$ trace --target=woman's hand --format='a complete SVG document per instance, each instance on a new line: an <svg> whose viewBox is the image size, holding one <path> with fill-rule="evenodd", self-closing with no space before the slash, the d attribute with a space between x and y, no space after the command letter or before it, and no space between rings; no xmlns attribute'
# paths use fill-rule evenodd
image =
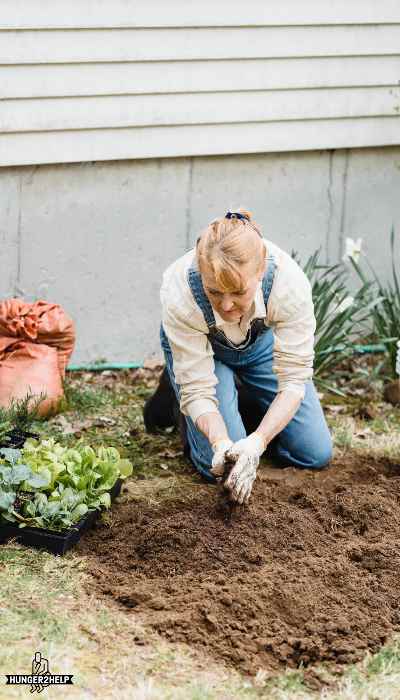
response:
<svg viewBox="0 0 400 700"><path fill-rule="evenodd" d="M225 459L235 463L227 479L223 485L230 493L231 500L241 504L248 504L255 479L260 458L265 448L265 442L262 436L258 433L254 432L247 437L236 442L232 446L225 454Z"/></svg>
<svg viewBox="0 0 400 700"><path fill-rule="evenodd" d="M214 454L210 471L213 476L220 477L223 475L225 466L225 453L233 444L228 435L224 420L219 412L209 412L200 416L196 423L197 428L207 437L211 445Z"/></svg>
<svg viewBox="0 0 400 700"><path fill-rule="evenodd" d="M217 440L212 446L214 453L212 464L210 471L216 478L223 476L225 468L226 462L226 457L227 451L231 448L234 443L228 438L222 438L224 439Z"/></svg>

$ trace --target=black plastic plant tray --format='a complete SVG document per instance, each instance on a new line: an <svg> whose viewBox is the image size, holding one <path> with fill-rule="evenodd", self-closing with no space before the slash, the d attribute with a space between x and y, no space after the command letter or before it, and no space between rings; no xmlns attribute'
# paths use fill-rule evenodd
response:
<svg viewBox="0 0 400 700"><path fill-rule="evenodd" d="M32 438L39 439L39 435L35 433L25 431L21 431L17 429L13 429L7 433L7 440L4 440L2 444L0 444L0 448L4 448L21 449L25 443L28 438Z"/></svg>
<svg viewBox="0 0 400 700"><path fill-rule="evenodd" d="M0 545L6 542L11 538L15 539L21 544L35 548L45 549L53 554L62 555L66 552L78 542L84 532L91 528L103 511L95 510L88 513L73 527L62 532L39 528L33 528L29 527L23 528L13 525L8 525L0 526ZM112 501L121 493L122 480L119 478L109 493Z"/></svg>

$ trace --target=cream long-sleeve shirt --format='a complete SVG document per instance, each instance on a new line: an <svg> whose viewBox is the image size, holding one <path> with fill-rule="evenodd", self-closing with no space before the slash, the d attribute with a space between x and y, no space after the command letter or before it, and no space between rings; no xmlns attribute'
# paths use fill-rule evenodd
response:
<svg viewBox="0 0 400 700"><path fill-rule="evenodd" d="M264 304L261 281L257 288L254 300L248 313L239 322L225 322L214 309L216 326L235 344L240 344L245 340L252 318L264 318L267 326L271 327L274 336L273 369L278 381L278 391L290 390L304 398L304 383L312 377L313 369L315 318L310 283L302 270L290 256L273 243L264 239L267 252L275 257L276 269L267 309ZM176 382L180 385L181 399L180 403L181 411L195 422L202 414L219 410L215 390L217 380L214 370L214 353L207 334L208 330L203 313L194 299L188 283L187 273L196 253L194 248L168 267L164 274L160 295L162 306L162 323L170 344L173 357L173 366Z"/></svg>

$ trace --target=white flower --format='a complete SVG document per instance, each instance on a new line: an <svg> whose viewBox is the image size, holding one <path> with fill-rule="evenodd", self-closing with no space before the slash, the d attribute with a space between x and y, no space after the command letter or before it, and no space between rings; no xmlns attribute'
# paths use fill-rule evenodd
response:
<svg viewBox="0 0 400 700"><path fill-rule="evenodd" d="M397 343L397 348L396 365L396 372L400 377L400 339Z"/></svg>
<svg viewBox="0 0 400 700"><path fill-rule="evenodd" d="M353 305L354 301L354 297L350 296L346 296L338 306L336 310L337 313L341 313L345 311L351 306Z"/></svg>
<svg viewBox="0 0 400 700"><path fill-rule="evenodd" d="M345 252L342 259L346 263L349 259L353 259L356 263L360 256L361 252L362 242L362 238L358 238L356 241L351 238L346 237L345 242Z"/></svg>

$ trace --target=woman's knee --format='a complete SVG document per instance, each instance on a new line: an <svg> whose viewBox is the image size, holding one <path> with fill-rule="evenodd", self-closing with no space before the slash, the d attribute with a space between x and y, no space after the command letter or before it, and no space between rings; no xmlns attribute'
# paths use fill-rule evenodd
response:
<svg viewBox="0 0 400 700"><path fill-rule="evenodd" d="M313 446L313 448L307 456L309 464L304 465L309 468L316 469L322 469L328 466L332 458L333 454L333 450L332 441L330 435L325 438L326 439Z"/></svg>
<svg viewBox="0 0 400 700"><path fill-rule="evenodd" d="M295 466L299 468L304 468L320 470L328 466L332 458L332 442L329 433L324 438L317 441L308 442L301 444L297 441L291 444L278 439L272 450L271 456L276 457L280 464L284 466Z"/></svg>

